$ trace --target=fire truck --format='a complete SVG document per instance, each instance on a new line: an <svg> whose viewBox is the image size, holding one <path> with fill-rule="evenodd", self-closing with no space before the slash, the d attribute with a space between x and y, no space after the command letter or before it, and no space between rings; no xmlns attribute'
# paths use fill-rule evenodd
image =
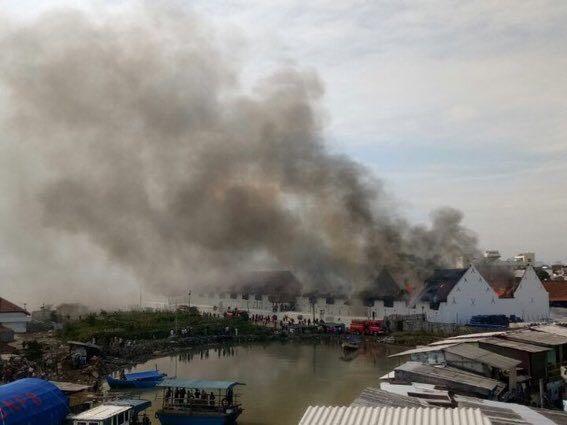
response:
<svg viewBox="0 0 567 425"><path fill-rule="evenodd" d="M382 320L353 320L349 327L349 332L351 333L363 335L381 335L385 333L385 329Z"/></svg>

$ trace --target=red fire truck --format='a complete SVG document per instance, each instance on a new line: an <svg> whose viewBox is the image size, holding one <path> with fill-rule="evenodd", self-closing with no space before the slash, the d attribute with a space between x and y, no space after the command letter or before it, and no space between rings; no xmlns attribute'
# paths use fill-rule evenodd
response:
<svg viewBox="0 0 567 425"><path fill-rule="evenodd" d="M380 335L386 333L383 325L383 321L379 320L353 320L349 327L349 332L362 335Z"/></svg>

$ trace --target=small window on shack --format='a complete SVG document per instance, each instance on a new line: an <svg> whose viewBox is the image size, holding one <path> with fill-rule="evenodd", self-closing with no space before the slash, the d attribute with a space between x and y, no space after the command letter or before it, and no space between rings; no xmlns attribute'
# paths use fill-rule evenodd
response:
<svg viewBox="0 0 567 425"><path fill-rule="evenodd" d="M111 421L113 420L110 418L109 418L103 421L103 425L112 425Z"/></svg>
<svg viewBox="0 0 567 425"><path fill-rule="evenodd" d="M124 413L119 413L118 416L118 424L123 424L124 420Z"/></svg>

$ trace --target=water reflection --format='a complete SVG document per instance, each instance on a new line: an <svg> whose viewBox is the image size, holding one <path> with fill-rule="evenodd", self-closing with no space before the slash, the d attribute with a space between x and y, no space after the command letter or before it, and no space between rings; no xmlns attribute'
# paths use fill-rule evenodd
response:
<svg viewBox="0 0 567 425"><path fill-rule="evenodd" d="M156 367L170 375L184 378L232 380L247 383L240 391L245 410L239 421L240 425L283 425L296 424L307 406L314 404L325 405L349 405L365 386L377 385L378 378L397 365L397 361L387 356L404 348L366 342L347 359L338 341L331 340L311 343L288 342L232 346L228 345L184 352L174 356L155 359L138 366L137 370L150 369ZM157 390L149 390L142 394L154 402L154 408L158 407Z"/></svg>
<svg viewBox="0 0 567 425"><path fill-rule="evenodd" d="M180 353L177 357L179 361L184 362L188 362L192 361L196 357L200 359L200 360L207 359L212 355L218 358L225 357L231 357L237 355L237 347L229 345L225 345L219 347L209 348L190 351Z"/></svg>

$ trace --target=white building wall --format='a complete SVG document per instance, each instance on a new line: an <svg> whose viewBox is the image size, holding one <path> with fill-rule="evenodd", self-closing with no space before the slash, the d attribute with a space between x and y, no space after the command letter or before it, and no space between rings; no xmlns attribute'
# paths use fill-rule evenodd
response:
<svg viewBox="0 0 567 425"><path fill-rule="evenodd" d="M543 321L549 319L549 302L547 292L537 277L532 268L528 269L515 293L514 298L499 298L492 288L473 265L467 271L449 294L446 303L441 303L438 310L429 310L427 317L429 321L433 322L467 324L474 315L484 315L503 314L508 316L513 315L520 317L525 321Z"/></svg>
<svg viewBox="0 0 567 425"><path fill-rule="evenodd" d="M31 321L31 317L27 314L18 312L12 313L0 313L0 324L6 327L11 329L17 333L25 333L27 329L27 323Z"/></svg>
<svg viewBox="0 0 567 425"><path fill-rule="evenodd" d="M515 293L515 298L517 301L516 311L521 311L521 313L511 313L523 318L524 321L540 321L549 320L550 316L549 295L532 267L528 267L525 272L519 285Z"/></svg>
<svg viewBox="0 0 567 425"><path fill-rule="evenodd" d="M327 304L326 298L317 298L312 306L308 297L298 297L295 312L277 312L279 319L285 315L292 317L300 316L321 319L331 322L342 322L348 326L351 320L373 318L380 320L389 315L409 315L424 314L429 322L467 324L474 315L504 314L520 316L524 321L542 321L550 319L548 294L531 267L526 270L513 298L499 298L492 288L473 265L465 273L450 293L446 303L441 303L438 309L433 311L427 303L419 303L411 307L404 301L395 301L391 307L385 306L383 301L375 301L373 306L363 310L361 317L361 310L346 304L344 299L335 299L334 304ZM200 294L192 299L192 304L206 311L210 311L217 306L217 311L224 312L228 307L246 310L253 314L273 315L273 305L265 294L258 301L252 293L246 301L240 293L235 299L226 294Z"/></svg>

